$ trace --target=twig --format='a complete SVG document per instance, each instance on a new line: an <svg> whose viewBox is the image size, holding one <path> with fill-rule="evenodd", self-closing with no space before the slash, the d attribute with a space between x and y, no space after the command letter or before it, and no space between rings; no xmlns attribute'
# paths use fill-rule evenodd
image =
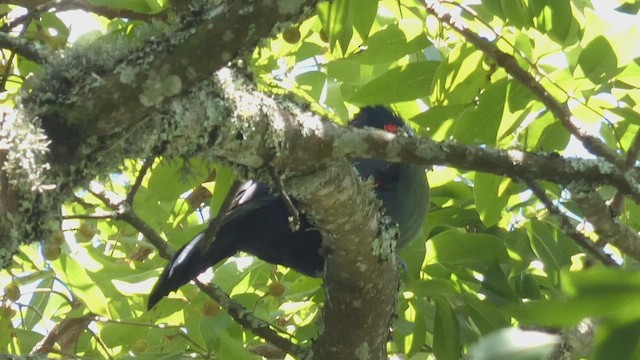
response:
<svg viewBox="0 0 640 360"><path fill-rule="evenodd" d="M128 193L125 201L129 204L133 204L134 197L138 190L147 172L151 167L156 158L156 155L146 158L141 167L139 171L135 181Z"/></svg>
<svg viewBox="0 0 640 360"><path fill-rule="evenodd" d="M549 212L557 217L564 232L577 244L584 250L592 256L604 264L610 266L618 266L618 263L607 254L593 242L575 228L572 224L568 216L556 206L541 187L534 180L525 180L526 184L545 206Z"/></svg>
<svg viewBox="0 0 640 360"><path fill-rule="evenodd" d="M236 194L241 186L241 182L237 180L234 180L222 204L217 216L211 220L208 226L203 235L204 238L201 244L200 250L201 254L205 254L209 249L215 238L232 204Z"/></svg>
<svg viewBox="0 0 640 360"><path fill-rule="evenodd" d="M572 198L578 205L581 209L585 218L594 226L595 232L599 235L600 239L620 249L623 253L640 261L640 236L634 231L625 225L619 222L613 217L611 212L602 197L593 189L587 186L581 186L577 184L572 184L568 188L572 194Z"/></svg>
<svg viewBox="0 0 640 360"><path fill-rule="evenodd" d="M252 313L248 311L238 303L232 299L223 291L216 286L211 284L204 284L196 279L195 282L199 288L222 306L237 323L286 352L294 356L302 354L303 348L278 334L268 323L255 317Z"/></svg>
<svg viewBox="0 0 640 360"><path fill-rule="evenodd" d="M158 249L160 256L169 259L174 255L174 251L168 246L167 242L163 239L131 209L128 203L124 201L117 202L109 198L102 188L101 189L96 186L92 186L91 192L94 196L102 201L110 208L115 211L115 219L124 221L128 223L145 236L146 239L154 246Z"/></svg>
<svg viewBox="0 0 640 360"><path fill-rule="evenodd" d="M546 106L571 134L575 136L584 146L590 153L604 158L615 165L618 161L618 156L599 139L590 135L575 125L571 120L571 114L566 104L562 104L555 99L532 75L521 67L513 56L502 51L494 44L470 30L458 19L454 18L437 0L425 0L425 6L427 11L431 14L437 17L440 22L448 25L471 43L479 50L492 59L501 67L505 69L509 74L524 85Z"/></svg>
<svg viewBox="0 0 640 360"><path fill-rule="evenodd" d="M110 213L108 214L88 214L68 215L62 216L63 221L64 220L81 219L98 220L106 220L115 218L119 215L116 213Z"/></svg>
<svg viewBox="0 0 640 360"><path fill-rule="evenodd" d="M637 159L640 154L640 131L636 132L636 133L632 143L628 151L624 162L621 167L624 170L628 170L633 168ZM608 206L614 216L616 216L620 214L624 198L624 194L619 191L617 191L610 201Z"/></svg>
<svg viewBox="0 0 640 360"><path fill-rule="evenodd" d="M289 224L293 232L300 230L300 215L299 211L293 203L291 199L286 191L282 182L282 179L277 173L273 167L269 166L268 169L271 177L275 185L277 191L284 202L285 203L290 215L289 220Z"/></svg>
<svg viewBox="0 0 640 360"><path fill-rule="evenodd" d="M95 338L96 342L100 345L107 356L110 360L112 360L114 359L112 355L109 353L109 349L102 339L90 328L88 326L86 330Z"/></svg>

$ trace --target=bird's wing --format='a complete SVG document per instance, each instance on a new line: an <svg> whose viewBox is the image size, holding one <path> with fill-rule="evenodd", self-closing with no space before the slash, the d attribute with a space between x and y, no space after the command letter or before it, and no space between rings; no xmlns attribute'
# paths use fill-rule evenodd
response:
<svg viewBox="0 0 640 360"><path fill-rule="evenodd" d="M215 239L204 254L201 249L204 237L202 232L177 251L173 258L165 268L151 291L148 302L149 310L166 295L195 278L206 269L235 254L249 238L244 230L251 227L255 217L262 216L259 209L277 200L277 195L271 194L268 187L264 184L253 181L247 181L240 188L236 195Z"/></svg>

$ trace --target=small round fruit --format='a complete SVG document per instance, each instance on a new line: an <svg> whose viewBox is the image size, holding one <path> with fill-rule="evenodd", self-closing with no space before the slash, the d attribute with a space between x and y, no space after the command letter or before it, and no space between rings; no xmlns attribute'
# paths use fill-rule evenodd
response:
<svg viewBox="0 0 640 360"><path fill-rule="evenodd" d="M276 282L269 283L268 294L271 296L275 297L279 297L283 295L285 290L285 285L280 282Z"/></svg>
<svg viewBox="0 0 640 360"><path fill-rule="evenodd" d="M81 239L87 240L91 240L96 234L97 232L96 227L92 224L87 222L83 222L78 229L77 232Z"/></svg>
<svg viewBox="0 0 640 360"><path fill-rule="evenodd" d="M206 316L213 316L217 315L220 311L220 305L216 302L212 300L211 300L204 303L202 311L202 314Z"/></svg>
<svg viewBox="0 0 640 360"><path fill-rule="evenodd" d="M0 318L4 318L9 319L13 318L16 314L17 312L7 304L6 306L0 307Z"/></svg>
<svg viewBox="0 0 640 360"><path fill-rule="evenodd" d="M289 28L283 32L283 38L287 43L292 44L296 44L301 38L301 34L298 28L296 27L291 27L293 28Z"/></svg>
<svg viewBox="0 0 640 360"><path fill-rule="evenodd" d="M140 353L146 352L148 350L149 346L148 342L144 339L137 339L132 346L131 349L133 352Z"/></svg>
<svg viewBox="0 0 640 360"><path fill-rule="evenodd" d="M21 294L20 290L17 284L13 283L11 283L6 286L4 290L6 298L11 301L15 302L20 298Z"/></svg>
<svg viewBox="0 0 640 360"><path fill-rule="evenodd" d="M55 260L59 258L61 254L61 248L58 246L45 246L43 250L43 255L46 260L50 260L51 261Z"/></svg>
<svg viewBox="0 0 640 360"><path fill-rule="evenodd" d="M61 231L55 231L52 235L50 239L50 243L57 246L61 246L65 241L65 237L63 232Z"/></svg>

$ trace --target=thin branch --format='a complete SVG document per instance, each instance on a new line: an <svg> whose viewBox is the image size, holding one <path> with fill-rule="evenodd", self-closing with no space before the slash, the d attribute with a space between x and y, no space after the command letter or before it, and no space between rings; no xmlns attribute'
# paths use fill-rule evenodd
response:
<svg viewBox="0 0 640 360"><path fill-rule="evenodd" d="M581 209L585 218L594 226L595 231L601 239L621 250L625 254L635 259L640 260L640 236L634 231L614 218L610 210L605 203L604 199L592 188L587 186L581 186L577 184L572 184L568 188L572 194L572 198L578 205Z"/></svg>
<svg viewBox="0 0 640 360"><path fill-rule="evenodd" d="M278 193L286 205L290 215L289 220L290 226L293 231L297 231L300 227L300 212L293 203L290 197L284 188L284 186L281 178L273 167L269 166L269 173Z"/></svg>
<svg viewBox="0 0 640 360"><path fill-rule="evenodd" d="M640 130L636 132L636 133L632 143L626 155L625 161L622 168L624 170L628 170L633 168L640 154ZM621 208L623 204L624 196L619 190L609 202L609 208L616 217L621 212Z"/></svg>
<svg viewBox="0 0 640 360"><path fill-rule="evenodd" d="M134 197L138 190L146 174L153 164L157 156L151 156L146 158L139 171L135 181L131 187L128 193L125 201L129 204L133 204Z"/></svg>
<svg viewBox="0 0 640 360"><path fill-rule="evenodd" d="M105 191L99 187L94 185L90 191L94 196L102 201L110 208L115 211L116 215L115 219L124 221L128 223L144 235L147 240L158 249L160 256L169 259L174 255L174 251L169 246L165 240L159 235L131 209L128 203L124 201L119 202L109 198Z"/></svg>
<svg viewBox="0 0 640 360"><path fill-rule="evenodd" d="M560 208L555 205L545 192L535 181L529 180L525 180L526 184L545 206L549 212L558 218L562 229L573 241L589 254L604 264L610 266L618 266L617 262L607 254L592 241L589 239L582 233L576 230L575 226L573 226L569 218Z"/></svg>
<svg viewBox="0 0 640 360"><path fill-rule="evenodd" d="M92 220L106 220L115 218L119 215L116 213L110 213L108 214L88 214L68 215L62 216L63 221L64 220L83 219Z"/></svg>
<svg viewBox="0 0 640 360"><path fill-rule="evenodd" d="M425 0L425 6L427 11L431 14L437 17L440 22L448 25L462 36L479 50L492 59L501 67L505 69L512 77L519 81L531 91L546 106L571 134L575 136L584 146L590 153L604 158L613 164L617 164L619 160L617 155L601 141L597 138L588 134L577 126L571 120L571 114L566 104L562 104L549 93L540 83L537 79L519 65L515 57L502 51L494 44L486 39L481 37L466 27L459 19L455 18L436 0Z"/></svg>
<svg viewBox="0 0 640 360"><path fill-rule="evenodd" d="M270 324L257 318L238 303L232 299L223 291L216 286L211 284L204 284L196 279L195 282L199 288L222 306L237 323L286 352L295 356L302 354L303 348L278 334L275 330L271 328Z"/></svg>
<svg viewBox="0 0 640 360"><path fill-rule="evenodd" d="M100 346L103 350L109 359L112 360L115 358L110 354L109 349L102 339L90 328L88 326L86 330L92 335L92 336Z"/></svg>

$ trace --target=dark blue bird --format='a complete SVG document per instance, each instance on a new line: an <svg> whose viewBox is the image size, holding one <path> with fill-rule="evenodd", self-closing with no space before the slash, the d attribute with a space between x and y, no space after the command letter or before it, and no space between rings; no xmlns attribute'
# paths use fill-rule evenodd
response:
<svg viewBox="0 0 640 360"><path fill-rule="evenodd" d="M290 213L284 201L265 184L247 180L239 189L225 218L208 250L204 254L200 249L204 240L202 232L179 250L160 276L149 296L148 305L149 310L164 297L196 277L210 267L240 251L251 254L267 262L287 266L303 274L311 276L321 276L324 268L324 260L321 254L322 237L318 231L313 229L305 217L301 215L299 231L292 231L288 220ZM357 158L352 162L362 178L373 180L375 192L382 202L387 214L399 224L400 234L397 246L402 247L417 234L427 213L429 204L429 189L423 167L399 163L389 163L381 160ZM360 128L371 127L395 133L405 126L404 121L384 106L364 107L348 125Z"/></svg>

